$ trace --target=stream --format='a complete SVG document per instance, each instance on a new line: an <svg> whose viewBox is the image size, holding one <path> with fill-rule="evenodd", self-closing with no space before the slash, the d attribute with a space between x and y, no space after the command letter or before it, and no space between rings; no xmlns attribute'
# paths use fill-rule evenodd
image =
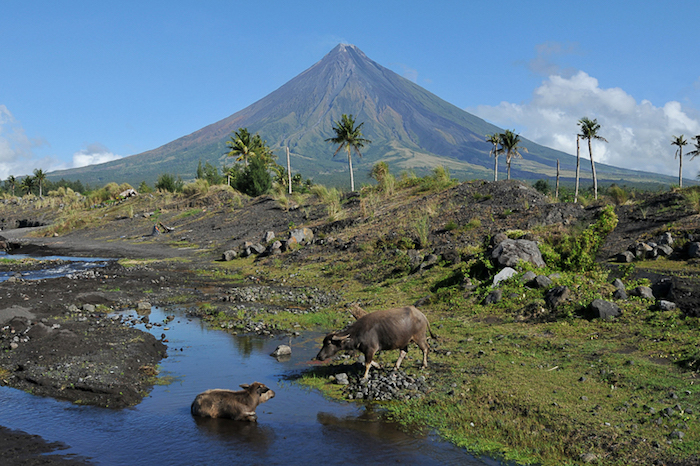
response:
<svg viewBox="0 0 700 466"><path fill-rule="evenodd" d="M85 457L100 465L209 465L254 464L275 465L329 463L376 465L396 464L495 465L502 463L488 458L477 458L429 433L405 433L394 424L383 421L377 405L330 401L317 392L293 382L294 376L307 369L310 361L319 349L322 335L307 333L295 338L283 337L234 336L222 331L210 330L199 319L187 317L179 310L151 309L150 322L164 322L167 314L177 316L171 322L149 330L141 323L136 328L151 332L159 338L165 332L169 356L161 362L161 377L171 382L166 385L156 385L148 396L135 407L119 410L76 405L48 398L37 397L12 388L0 387L0 425L38 435L51 442L60 440L71 448L60 453ZM239 389L239 384L261 381L276 392L275 398L257 407L258 423L250 423L219 419L194 418L190 413L190 405L197 394L211 388ZM269 356L280 343L292 346L292 357L284 362ZM124 315L135 315L135 311L124 311Z"/></svg>

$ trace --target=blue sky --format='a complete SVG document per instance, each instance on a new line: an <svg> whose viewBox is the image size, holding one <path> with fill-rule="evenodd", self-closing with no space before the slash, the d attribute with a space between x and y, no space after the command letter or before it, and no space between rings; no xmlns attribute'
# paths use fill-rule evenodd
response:
<svg viewBox="0 0 700 466"><path fill-rule="evenodd" d="M380 1L331 2L319 1L122 1L118 2L3 0L0 15L0 179L31 173L36 167L46 171L104 161L153 149L228 116L262 98L314 64L339 43L355 44L371 59L416 82L444 100L536 142L575 154L576 121L583 116L597 118L607 142L594 145L595 159L619 166L675 175L679 172L670 136L684 134L687 140L700 132L700 41L696 24L700 9L698 1L668 1L664 2L606 1ZM700 170L700 157L684 161L684 176L694 178Z"/></svg>

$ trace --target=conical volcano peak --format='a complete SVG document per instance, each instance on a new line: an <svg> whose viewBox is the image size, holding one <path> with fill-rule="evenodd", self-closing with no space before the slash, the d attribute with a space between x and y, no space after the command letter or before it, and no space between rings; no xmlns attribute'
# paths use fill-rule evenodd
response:
<svg viewBox="0 0 700 466"><path fill-rule="evenodd" d="M466 178L488 178L493 176L493 163L488 155L493 146L485 140L485 135L499 133L501 129L441 99L415 83L372 60L355 45L340 43L317 62L273 92L226 118L151 151L98 165L54 172L52 179L68 177L92 184L110 180L129 183L154 182L161 173L173 173L184 178L194 177L198 162L208 162L216 167L230 164L226 140L241 127L266 139L274 154L290 153L293 170L316 182L333 184L346 181L341 173L346 169L341 157L331 157L335 149L326 141L333 133L333 124L344 114L352 115L363 125L363 134L372 142L357 160L356 168L366 171L379 160L390 162L397 170L416 169L426 173L436 165L448 166L455 176ZM523 139L528 151L525 161L514 166L514 176L533 179L552 172L557 160L561 159L564 176L572 177L575 158L540 146ZM631 173L599 164L601 174L609 173L617 183L622 179L650 179L647 175Z"/></svg>
<svg viewBox="0 0 700 466"><path fill-rule="evenodd" d="M333 60L334 59L344 61L352 60L355 61L371 61L357 46L350 44L345 44L341 43L331 50L321 61L322 62L329 59Z"/></svg>

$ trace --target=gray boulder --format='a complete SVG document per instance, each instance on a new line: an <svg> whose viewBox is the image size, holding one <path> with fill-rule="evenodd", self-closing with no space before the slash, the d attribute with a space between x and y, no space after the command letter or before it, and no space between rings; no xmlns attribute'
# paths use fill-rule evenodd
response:
<svg viewBox="0 0 700 466"><path fill-rule="evenodd" d="M223 251L221 260L224 261L230 261L236 258L238 254L237 253L236 251L232 250L228 250L224 252Z"/></svg>
<svg viewBox="0 0 700 466"><path fill-rule="evenodd" d="M284 356L290 356L292 353L291 347L283 344L278 346L277 347L271 354L272 357L278 358Z"/></svg>
<svg viewBox="0 0 700 466"><path fill-rule="evenodd" d="M663 244L659 244L656 249L657 253L658 256L662 256L666 257L670 256L673 252L673 248L671 246Z"/></svg>
<svg viewBox="0 0 700 466"><path fill-rule="evenodd" d="M300 244L305 242L307 243L312 241L314 237L314 234L312 230L308 228L299 228L293 230L289 233L290 238L295 238L296 242Z"/></svg>
<svg viewBox="0 0 700 466"><path fill-rule="evenodd" d="M552 280L546 276L542 275L537 275L534 279L527 283L527 286L538 289L544 289L549 288L552 284Z"/></svg>
<svg viewBox="0 0 700 466"><path fill-rule="evenodd" d="M268 231L264 234L263 238L263 242L266 243L268 243L274 239L275 237L275 235L273 231Z"/></svg>
<svg viewBox="0 0 700 466"><path fill-rule="evenodd" d="M494 304L500 302L502 299L503 294L501 289L495 289L489 293L484 300L483 304L485 305Z"/></svg>
<svg viewBox="0 0 700 466"><path fill-rule="evenodd" d="M546 266L536 242L522 239L515 240L506 239L495 247L491 254L492 259L499 267L513 267L517 265L519 261L529 262L538 267L542 267Z"/></svg>
<svg viewBox="0 0 700 466"><path fill-rule="evenodd" d="M613 281L612 284L617 290L620 290L625 291L626 289L624 283L618 278Z"/></svg>
<svg viewBox="0 0 700 466"><path fill-rule="evenodd" d="M423 261L423 262L420 263L419 268L420 271L426 270L432 267L437 264L439 259L437 255L433 254L428 254Z"/></svg>
<svg viewBox="0 0 700 466"><path fill-rule="evenodd" d="M589 308L591 314L591 318L607 319L612 317L616 317L620 315L620 308L614 303L600 299L596 299L591 303Z"/></svg>
<svg viewBox="0 0 700 466"><path fill-rule="evenodd" d="M635 288L629 293L633 296L641 297L647 299L654 300L655 298L654 296L651 288L646 286L639 286Z"/></svg>
<svg viewBox="0 0 700 466"><path fill-rule="evenodd" d="M628 263L633 262L635 258L635 254L630 251L626 251L619 253L616 257L616 261L620 263Z"/></svg>
<svg viewBox="0 0 700 466"><path fill-rule="evenodd" d="M493 287L497 286L501 282L511 278L518 273L516 270L510 267L505 267L497 274L495 276L493 280Z"/></svg>
<svg viewBox="0 0 700 466"><path fill-rule="evenodd" d="M526 271L521 278L521 281L526 284L533 280L537 277L536 273L532 271Z"/></svg>
<svg viewBox="0 0 700 466"><path fill-rule="evenodd" d="M659 245L663 245L672 246L674 242L673 238L670 232L665 232L664 234L659 237L658 242Z"/></svg>
<svg viewBox="0 0 700 466"><path fill-rule="evenodd" d="M551 309L555 309L562 304L568 300L570 296L570 289L566 286L559 286L551 289L546 292L544 297L546 305Z"/></svg>
<svg viewBox="0 0 700 466"><path fill-rule="evenodd" d="M658 300L657 305L658 309L662 311L671 311L676 309L677 305L673 302L665 300Z"/></svg>

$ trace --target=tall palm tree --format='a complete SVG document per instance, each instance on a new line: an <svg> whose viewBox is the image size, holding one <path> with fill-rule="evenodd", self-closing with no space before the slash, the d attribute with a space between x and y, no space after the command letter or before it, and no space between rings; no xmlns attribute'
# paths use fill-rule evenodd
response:
<svg viewBox="0 0 700 466"><path fill-rule="evenodd" d="M588 141L589 156L591 161L592 173L594 188L594 197L597 201L597 178L594 161L592 153L592 145L591 140L596 139L607 143L607 140L601 136L597 134L600 129L600 124L597 123L597 119L590 120L588 117L582 117L578 123L581 130L580 137Z"/></svg>
<svg viewBox="0 0 700 466"><path fill-rule="evenodd" d="M39 190L39 197L42 197L43 193L42 192L42 185L46 178L46 174L40 169L36 169L33 171L34 175L34 179L37 184L38 182Z"/></svg>
<svg viewBox="0 0 700 466"><path fill-rule="evenodd" d="M15 190L17 182L17 180L15 176L11 175L7 177L7 185L11 188L12 194L13 197L15 194Z"/></svg>
<svg viewBox="0 0 700 466"><path fill-rule="evenodd" d="M495 133L490 135L486 135L486 141L491 143L493 146L488 156L493 156L495 160L494 165L494 181L498 181L498 156L502 153L503 149L499 149L498 147L501 142L501 134Z"/></svg>
<svg viewBox="0 0 700 466"><path fill-rule="evenodd" d="M700 155L700 135L697 135L690 139L695 139L695 149L687 153L687 156L691 157L692 161L696 156Z"/></svg>
<svg viewBox="0 0 700 466"><path fill-rule="evenodd" d="M334 144L338 144L338 148L334 151L333 158L344 146L347 152L351 183L351 191L354 191L354 178L351 153L353 150L360 157L362 157L360 150L366 144L370 144L371 141L362 137L361 128L365 122L355 126L355 120L352 115L342 114L341 119L335 122L332 128L336 135L335 137L326 139L325 142L330 142Z"/></svg>
<svg viewBox="0 0 700 466"><path fill-rule="evenodd" d="M574 203L577 203L579 189L580 167L580 134L576 134L576 171L575 190Z"/></svg>
<svg viewBox="0 0 700 466"><path fill-rule="evenodd" d="M250 134L247 128L240 128L230 137L230 140L225 143L230 149L227 155L230 157L237 157L235 161L243 161L246 167L248 164L249 158L256 155L257 146L260 140L259 136L257 134L253 136Z"/></svg>
<svg viewBox="0 0 700 466"><path fill-rule="evenodd" d="M35 186L35 182L33 178L29 175L22 179L20 186L20 188L26 192L26 194L31 194L32 191Z"/></svg>
<svg viewBox="0 0 700 466"><path fill-rule="evenodd" d="M688 145L688 141L684 139L684 135L681 134L680 136L672 136L672 140L671 144L678 146L678 150L676 152L675 156L679 158L679 187L682 188L682 160L683 152L682 154L683 146Z"/></svg>
<svg viewBox="0 0 700 466"><path fill-rule="evenodd" d="M528 153L528 149L519 145L521 141L520 136L510 130L506 130L505 133L500 134L502 148L501 151L506 153L507 175L507 180L511 179L510 173L511 163L514 158L518 157L522 158L521 149Z"/></svg>

